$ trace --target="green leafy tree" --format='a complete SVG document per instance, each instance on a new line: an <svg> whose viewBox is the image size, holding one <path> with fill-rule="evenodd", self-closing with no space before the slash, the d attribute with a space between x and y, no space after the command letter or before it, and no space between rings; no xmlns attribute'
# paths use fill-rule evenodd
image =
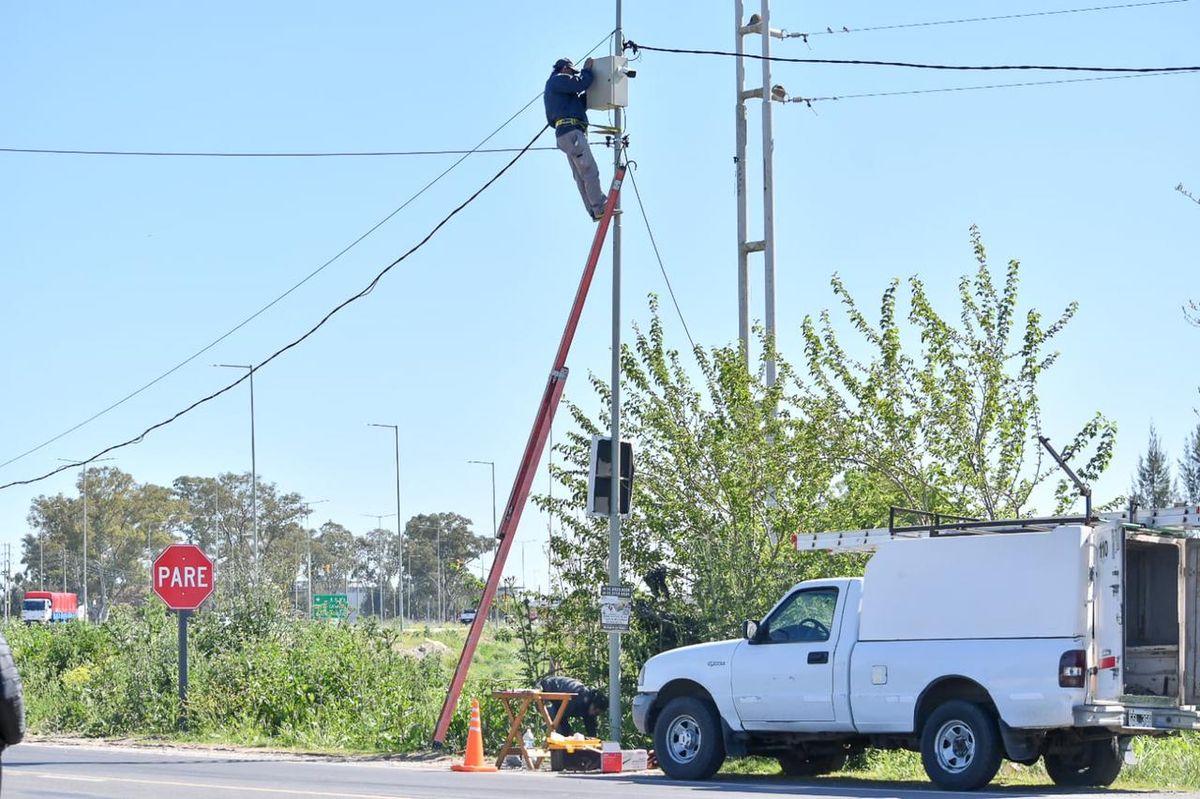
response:
<svg viewBox="0 0 1200 799"><path fill-rule="evenodd" d="M412 602L409 614L415 616L422 615L427 607L435 617L439 598L439 585L442 603L448 614L476 605L479 597L472 592L477 584L470 577L465 565L491 549L491 537L475 535L471 520L456 513L418 514L410 519L405 524L405 575Z"/></svg>
<svg viewBox="0 0 1200 799"><path fill-rule="evenodd" d="M1130 491L1131 499L1143 508L1169 507L1173 500L1172 480L1169 459L1161 444L1154 427L1151 425L1146 453L1139 457L1134 479Z"/></svg>
<svg viewBox="0 0 1200 799"><path fill-rule="evenodd" d="M857 569L857 558L797 553L790 540L791 533L827 528L842 500L836 486L839 464L823 455L824 408L800 393L791 364L777 357L778 381L768 388L761 374L747 373L738 348L695 349L701 383L694 384L677 351L667 347L656 300L652 298L649 330L636 329L633 344L622 351L623 434L634 441L636 469L632 517L622 525L622 581L636 586L634 631L623 638L631 663L638 663L661 648L734 635L742 619L760 616L783 589L798 580ZM567 490L537 501L557 518L552 553L564 592L548 621L550 653L563 671L593 683L605 682L605 664L593 654L605 648L597 604L599 588L607 582L608 520L583 516L591 435L607 430L608 384L592 378L600 413L592 419L578 403L569 407L577 429L555 447L562 458L553 475Z"/></svg>
<svg viewBox="0 0 1200 799"><path fill-rule="evenodd" d="M149 592L148 567L151 557L172 540L171 527L183 510L170 489L152 484L138 484L131 475L113 467L87 468L87 572L88 592L94 616L105 617L111 604L143 600ZM39 496L31 504L28 521L33 532L24 538L22 558L32 583L44 582L83 594L83 493L85 476L81 474L77 484L80 492L79 497Z"/></svg>
<svg viewBox="0 0 1200 799"><path fill-rule="evenodd" d="M344 591L356 568L358 545L355 536L345 527L333 521L327 521L321 525L313 543L313 558L314 592L319 593L340 593Z"/></svg>
<svg viewBox="0 0 1200 799"><path fill-rule="evenodd" d="M180 477L173 482L172 491L181 508L173 523L173 531L178 539L197 544L216 559L219 573L218 591L243 592L255 583L253 491L249 474L224 473L215 477ZM281 492L275 484L260 480L257 487L259 555L262 573L258 582L258 591L267 586L280 593L287 593L305 568L308 548L304 524L306 509L302 497L295 492Z"/></svg>
<svg viewBox="0 0 1200 799"><path fill-rule="evenodd" d="M851 356L835 329L828 311L817 321L805 319L804 334L813 391L830 410L834 433L828 441L829 454L883 493L902 500L901 505L925 511L944 511L988 518L1018 517L1029 513L1033 492L1053 471L1036 439L1041 432L1038 381L1060 355L1046 347L1074 316L1077 306L1072 302L1047 325L1040 310L1029 308L1021 318L1018 302L1020 263L1010 260L1001 286L994 280L978 229L971 227L971 240L976 262L975 275L959 280L959 317L953 322L935 309L921 279L909 279L907 328L896 304L900 281L893 281L883 295L877 324L866 316L838 277L832 279L833 290L870 357ZM1064 453L1084 480L1094 480L1110 462L1116 427L1097 413L1071 440ZM1060 511L1071 502L1066 482L1060 480L1058 494ZM919 345L906 350L904 341L918 341Z"/></svg>
<svg viewBox="0 0 1200 799"><path fill-rule="evenodd" d="M399 549L395 531L382 528L376 528L367 532L364 536L356 538L356 562L355 575L362 585L369 587L360 609L362 613L386 616L397 613L396 592L392 584L400 571Z"/></svg>

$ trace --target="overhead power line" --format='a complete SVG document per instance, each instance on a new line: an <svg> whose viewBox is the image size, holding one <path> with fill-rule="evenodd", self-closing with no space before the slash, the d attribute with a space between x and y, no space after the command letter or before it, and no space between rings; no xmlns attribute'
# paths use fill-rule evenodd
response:
<svg viewBox="0 0 1200 799"><path fill-rule="evenodd" d="M297 152L227 152L205 151L148 151L21 148L0 147L0 153L103 156L168 157L197 158L322 158L369 157L438 156L521 152L521 147L429 150L392 151ZM557 147L533 147L530 151L551 151Z"/></svg>
<svg viewBox="0 0 1200 799"><path fill-rule="evenodd" d="M39 482L63 471L92 462L113 451L140 442L150 433L170 424L196 408L226 393L248 379L251 375L307 339L341 310L372 292L386 274L428 243L438 231L498 180L522 157L531 149L536 141L549 126L545 124L532 139L501 169L465 200L444 217L416 244L381 270L364 288L335 306L304 334L278 349L260 363L251 367L245 374L222 388L196 401L164 420L150 426L134 437L120 443L108 446L85 460L61 466L37 477L24 480L13 481L0 485L0 490Z"/></svg>
<svg viewBox="0 0 1200 799"><path fill-rule="evenodd" d="M127 402L160 382L213 348L290 295L360 244L455 169L475 151L468 151L385 216L332 256L276 297L202 347L151 380L80 422L33 447L0 463L0 468L6 467L76 431ZM481 141L480 147L496 135L534 103L538 97L534 97Z"/></svg>
<svg viewBox="0 0 1200 799"><path fill-rule="evenodd" d="M789 36L806 40L809 36L831 35L883 31L962 24L1013 20L1020 19L1117 10L1186 3L1191 0L1152 0L1148 2L1143 2L1054 10L1027 12L1003 15L963 18L851 28L843 26L838 28L828 27L824 30L801 33L784 32Z"/></svg>
<svg viewBox="0 0 1200 799"><path fill-rule="evenodd" d="M745 58L783 63L833 65L878 66L930 70L959 71L1058 71L1104 73L1163 73L1200 71L1200 66L1136 67L1106 67L1063 65L954 65L912 62L842 59L796 58L713 50L653 47L639 44L629 40L625 45L636 53L641 50L653 52Z"/></svg>
<svg viewBox="0 0 1200 799"><path fill-rule="evenodd" d="M690 342L693 353L696 349L696 345L690 333L687 323L675 294L654 236L635 178L636 161L628 173L647 232L651 244L666 285L668 292L679 318L685 334Z"/></svg>
<svg viewBox="0 0 1200 799"><path fill-rule="evenodd" d="M1073 78L967 86L873 92L813 97L791 97L788 101L810 105L815 102L821 102L871 98L997 89L1055 85L1088 82L1174 76L1198 73L1169 72L1171 73L1149 73L1106 75L1078 78Z"/></svg>
<svg viewBox="0 0 1200 799"><path fill-rule="evenodd" d="M479 142L474 149L468 151L388 214L335 254L281 294L201 348L150 381L80 422L33 447L0 463L0 469L12 464L80 429L134 398L204 354L281 301L350 251L384 225L455 169L530 107L543 95L539 92L513 114ZM585 58L613 37L614 31L610 31L582 57Z"/></svg>

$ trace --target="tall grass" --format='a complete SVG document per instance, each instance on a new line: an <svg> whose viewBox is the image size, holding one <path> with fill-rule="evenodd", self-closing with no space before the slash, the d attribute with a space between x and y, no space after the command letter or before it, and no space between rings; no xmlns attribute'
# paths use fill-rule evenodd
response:
<svg viewBox="0 0 1200 799"><path fill-rule="evenodd" d="M249 605L222 613L211 612L195 615L189 629L190 678L187 714L188 738L322 750L406 753L427 749L461 641L461 634L442 634L449 656L415 656L411 649L424 638L371 622L353 625L293 619L268 609ZM179 736L180 706L177 695L177 627L174 615L153 607L120 609L104 625L12 625L5 630L24 682L29 726L32 732L92 736ZM495 687L510 687L507 665L516 662L503 644L488 643L480 647L479 663L466 687L445 744L452 749L462 748L470 697L480 697L484 712L486 744L492 749L499 747L505 729L503 709L489 696Z"/></svg>

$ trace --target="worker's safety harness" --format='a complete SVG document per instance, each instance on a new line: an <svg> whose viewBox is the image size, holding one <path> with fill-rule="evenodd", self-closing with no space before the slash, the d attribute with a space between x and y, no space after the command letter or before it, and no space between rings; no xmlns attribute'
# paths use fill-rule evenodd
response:
<svg viewBox="0 0 1200 799"><path fill-rule="evenodd" d="M590 124L582 120L571 118L563 118L556 121L554 125L556 132L559 127L574 126L578 127L585 133L589 132L589 127L591 132L609 135L615 135L621 133L618 128L607 126Z"/></svg>

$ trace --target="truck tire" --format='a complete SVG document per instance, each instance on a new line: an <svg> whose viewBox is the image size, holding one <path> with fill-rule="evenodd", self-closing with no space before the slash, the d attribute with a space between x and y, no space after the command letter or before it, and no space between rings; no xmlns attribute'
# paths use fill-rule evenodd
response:
<svg viewBox="0 0 1200 799"><path fill-rule="evenodd" d="M722 731L716 711L709 703L693 696L679 696L669 701L658 717L654 729L654 745L660 768L671 778L685 780L706 780L718 771L725 759L725 751Z"/></svg>
<svg viewBox="0 0 1200 799"><path fill-rule="evenodd" d="M809 777L822 775L841 770L845 765L848 756L845 752L830 755L814 756L808 756L801 751L786 753L778 757L782 772L785 776L800 777Z"/></svg>
<svg viewBox="0 0 1200 799"><path fill-rule="evenodd" d="M921 735L921 752L923 767L931 780L939 789L960 791L975 790L987 785L998 772L1002 755L1002 744L996 722L991 713L979 705L962 700L951 700L937 707L926 720Z"/></svg>
<svg viewBox="0 0 1200 799"><path fill-rule="evenodd" d="M1111 785L1119 775L1123 765L1123 759L1115 737L1100 740L1086 741L1081 748L1067 753L1057 752L1048 752L1044 757L1046 771L1056 785L1074 787L1105 787Z"/></svg>

